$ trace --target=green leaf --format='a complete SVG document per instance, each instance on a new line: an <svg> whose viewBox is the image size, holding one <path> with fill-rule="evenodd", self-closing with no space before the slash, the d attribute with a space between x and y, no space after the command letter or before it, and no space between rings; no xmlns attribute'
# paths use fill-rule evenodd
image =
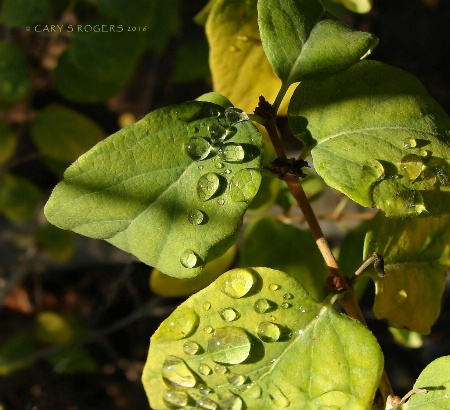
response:
<svg viewBox="0 0 450 410"><path fill-rule="evenodd" d="M80 346L69 346L51 352L51 353L46 359L52 364L54 372L61 374L75 374L80 373L93 372L97 369L97 365L93 357L84 349Z"/></svg>
<svg viewBox="0 0 450 410"><path fill-rule="evenodd" d="M325 280L329 273L312 235L309 230L300 230L290 223L281 221L272 215L255 220L246 230L241 250L241 266L245 267L259 265L282 270L296 278L312 297L322 301L325 296Z"/></svg>
<svg viewBox="0 0 450 410"><path fill-rule="evenodd" d="M258 2L258 14L261 37L264 50L274 70L282 81L284 87L304 79L333 74L341 71L356 63L367 55L376 45L378 40L371 34L357 31L337 20L327 13L320 1L316 0L270 0Z"/></svg>
<svg viewBox="0 0 450 410"><path fill-rule="evenodd" d="M18 138L16 134L9 126L6 122L0 119L0 164L4 163L12 157L15 151L18 142Z"/></svg>
<svg viewBox="0 0 450 410"><path fill-rule="evenodd" d="M373 0L333 0L340 3L341 3L348 9L356 13L364 14L370 12L372 8Z"/></svg>
<svg viewBox="0 0 450 410"><path fill-rule="evenodd" d="M74 331L68 320L62 316L54 312L48 311L43 311L38 314L36 318L36 336L39 341L53 344L66 343L73 339L74 335Z"/></svg>
<svg viewBox="0 0 450 410"><path fill-rule="evenodd" d="M424 389L428 390L428 394L414 394L404 406L405 409L424 410L446 410L450 409L450 403L449 399L450 395L450 356L444 356L435 360L425 368L419 376L414 385L414 389Z"/></svg>
<svg viewBox="0 0 450 410"><path fill-rule="evenodd" d="M59 262L63 262L69 259L73 254L75 250L76 239L73 232L61 230L53 225L47 223L40 226L37 232L37 240L39 245L50 257Z"/></svg>
<svg viewBox="0 0 450 410"><path fill-rule="evenodd" d="M31 89L31 84L28 67L27 58L20 48L10 42L0 40L0 107L7 106L19 101L23 100L28 96Z"/></svg>
<svg viewBox="0 0 450 410"><path fill-rule="evenodd" d="M41 199L42 194L39 188L33 183L27 179L7 173L0 176L0 212L2 213L9 219L16 222L26 221L34 217L39 203Z"/></svg>
<svg viewBox="0 0 450 410"><path fill-rule="evenodd" d="M185 278L196 276L204 265L224 253L237 238L244 213L259 188L262 144L260 133L241 111L234 108L225 109L209 102L192 101L154 111L138 122L121 130L97 145L66 170L63 181L55 189L45 208L46 216L50 222L63 229L69 229L84 235L105 240L126 251L132 253L144 262L171 276Z"/></svg>
<svg viewBox="0 0 450 410"><path fill-rule="evenodd" d="M251 204L250 203L249 212L251 214L260 213L266 210L272 206L275 202L278 196L282 184L280 180L271 176L267 176L263 175L260 188L257 194Z"/></svg>
<svg viewBox="0 0 450 410"><path fill-rule="evenodd" d="M449 141L450 119L443 110L429 95L417 79L401 70L375 61L364 61L337 75L320 80L308 80L301 83L294 93L289 109L289 122L296 136L310 148L316 170L328 185L344 193L353 200L366 207L377 207L385 212L387 216L441 216L450 214L450 146Z"/></svg>
<svg viewBox="0 0 450 410"><path fill-rule="evenodd" d="M127 0L96 0L96 4L102 16L109 19L118 21L126 26L137 27L143 28L143 27L152 23L154 19L157 5L157 1L153 0L134 0L132 3Z"/></svg>
<svg viewBox="0 0 450 410"><path fill-rule="evenodd" d="M148 357L143 374L143 384L153 409L202 407L230 409L267 410L289 407L300 409L332 406L349 409L368 409L377 388L383 366L383 358L379 346L370 331L356 321L334 311L330 305L316 303L293 277L282 272L264 268L250 268L229 270L212 284L183 303L163 322L152 338Z"/></svg>
<svg viewBox="0 0 450 410"><path fill-rule="evenodd" d="M0 21L7 25L12 27L25 28L25 26L42 22L46 20L50 12L50 0L3 0L3 2L0 13Z"/></svg>
<svg viewBox="0 0 450 410"><path fill-rule="evenodd" d="M413 349L417 349L423 347L423 336L416 332L414 332L404 329L400 329L392 327L389 327L389 330L396 342L403 346Z"/></svg>
<svg viewBox="0 0 450 410"><path fill-rule="evenodd" d="M203 80L210 77L210 73L208 63L208 59L209 49L207 43L203 40L181 45L176 52L174 65L174 69L172 73L172 81L176 83L186 83Z"/></svg>
<svg viewBox="0 0 450 410"><path fill-rule="evenodd" d="M94 145L106 137L102 130L96 123L86 116L76 111L66 107L55 104L52 104L37 112L35 120L32 125L31 130L31 134L33 141L43 155L52 159L65 163L66 167Z"/></svg>
<svg viewBox="0 0 450 410"><path fill-rule="evenodd" d="M7 376L15 372L33 365L33 359L28 358L36 349L35 345L31 337L27 334L16 334L5 341L0 347L0 376Z"/></svg>
<svg viewBox="0 0 450 410"><path fill-rule="evenodd" d="M448 245L448 239L450 235L450 217L440 218L391 219L379 214L374 221L372 228L367 234L365 242L364 259L368 258L374 251L384 256L386 277L381 278L375 275L376 295L374 307L375 316L380 319L386 319L391 326L400 328L404 327L422 334L430 334L430 328L438 318L441 306L441 299L446 285L446 273L450 265L450 251Z"/></svg>

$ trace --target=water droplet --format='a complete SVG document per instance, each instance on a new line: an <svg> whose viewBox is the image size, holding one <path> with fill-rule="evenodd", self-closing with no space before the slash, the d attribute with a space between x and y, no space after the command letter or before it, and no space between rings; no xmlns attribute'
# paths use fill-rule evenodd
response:
<svg viewBox="0 0 450 410"><path fill-rule="evenodd" d="M221 169L225 166L224 165L222 162L218 162L215 164L216 168Z"/></svg>
<svg viewBox="0 0 450 410"><path fill-rule="evenodd" d="M230 322L238 319L240 316L238 312L232 308L226 308L222 310L221 309L220 315L222 319L228 322Z"/></svg>
<svg viewBox="0 0 450 410"><path fill-rule="evenodd" d="M276 319L272 314L269 318L270 321L275 322L276 320Z"/></svg>
<svg viewBox="0 0 450 410"><path fill-rule="evenodd" d="M183 344L183 349L186 355L194 355L200 352L201 351L201 347L200 346L197 342L193 341L188 341Z"/></svg>
<svg viewBox="0 0 450 410"><path fill-rule="evenodd" d="M226 373L227 371L227 367L220 365L215 365L214 370L216 374L220 374L222 375Z"/></svg>
<svg viewBox="0 0 450 410"><path fill-rule="evenodd" d="M262 391L261 387L257 384L255 383L251 383L253 384L249 385L247 390L245 394L249 399L256 399L262 396Z"/></svg>
<svg viewBox="0 0 450 410"><path fill-rule="evenodd" d="M227 175L232 173L232 171L231 170L227 168L226 170L225 168L224 174L228 174Z"/></svg>
<svg viewBox="0 0 450 410"><path fill-rule="evenodd" d="M208 127L208 129L210 133L211 139L213 142L213 144L222 142L225 140L227 132L226 128L225 128L220 125L213 125Z"/></svg>
<svg viewBox="0 0 450 410"><path fill-rule="evenodd" d="M205 302L203 305L204 310L209 310L211 307L211 303L209 302Z"/></svg>
<svg viewBox="0 0 450 410"><path fill-rule="evenodd" d="M212 360L218 363L229 364L238 364L243 362L249 355L251 347L251 341L245 330L239 327L228 326L216 329L214 333L208 342L208 346L207 350Z"/></svg>
<svg viewBox="0 0 450 410"><path fill-rule="evenodd" d="M196 383L196 379L194 373L190 370L186 364L181 358L169 354L163 364L162 373L162 377L170 384L175 387L182 387L186 388L190 387L194 387Z"/></svg>
<svg viewBox="0 0 450 410"><path fill-rule="evenodd" d="M293 305L292 304L285 302L283 302L280 306L285 309L289 308Z"/></svg>
<svg viewBox="0 0 450 410"><path fill-rule="evenodd" d="M276 291L280 289L281 287L280 285L276 284L270 284L269 286L269 290L274 291Z"/></svg>
<svg viewBox="0 0 450 410"><path fill-rule="evenodd" d="M168 339L177 340L188 337L196 331L200 321L199 317L195 311L187 307L181 306L172 313L163 323L159 331L161 337Z"/></svg>
<svg viewBox="0 0 450 410"><path fill-rule="evenodd" d="M211 326L209 325L204 327L204 331L209 334L211 334L213 331L215 329Z"/></svg>
<svg viewBox="0 0 450 410"><path fill-rule="evenodd" d="M198 369L199 373L205 376L210 374L212 373L212 369L207 365L205 364L201 364Z"/></svg>
<svg viewBox="0 0 450 410"><path fill-rule="evenodd" d="M402 142L404 143L404 147L408 149L417 147L417 141L414 139L406 139Z"/></svg>
<svg viewBox="0 0 450 410"><path fill-rule="evenodd" d="M189 124L187 128L188 130L188 132L192 133L196 133L200 130L199 129L197 126L190 124Z"/></svg>
<svg viewBox="0 0 450 410"><path fill-rule="evenodd" d="M227 394L223 393L219 396L221 400L219 404L220 404L220 409L225 410L240 410L243 408L243 404L242 399L238 396L227 390Z"/></svg>
<svg viewBox="0 0 450 410"><path fill-rule="evenodd" d="M209 199L216 193L219 188L220 182L219 176L215 173L210 172L201 176L198 182L197 187L197 193L200 199L205 201Z"/></svg>
<svg viewBox="0 0 450 410"><path fill-rule="evenodd" d="M256 331L257 334L260 339L265 342L275 342L279 340L281 335L281 331L279 326L276 324L266 321L260 323Z"/></svg>
<svg viewBox="0 0 450 410"><path fill-rule="evenodd" d="M394 299L397 305L401 305L402 304L406 301L408 296L406 291L403 289L399 290L401 291L396 292L398 293L394 296Z"/></svg>
<svg viewBox="0 0 450 410"><path fill-rule="evenodd" d="M199 137L191 137L187 142L185 146L185 150L189 157L196 161L201 160L207 158L211 150L211 146L208 141L203 138Z"/></svg>
<svg viewBox="0 0 450 410"><path fill-rule="evenodd" d="M190 249L186 249L180 258L180 261L183 266L187 268L193 268L199 265L200 265L200 259L198 255L192 250Z"/></svg>
<svg viewBox="0 0 450 410"><path fill-rule="evenodd" d="M235 202L243 202L250 203L258 191L261 181L261 176L260 172L254 169L240 169L233 177L230 183L229 187L231 199Z"/></svg>
<svg viewBox="0 0 450 410"><path fill-rule="evenodd" d="M448 162L441 158L435 157L427 161L427 167L435 172L437 178L440 184L446 186L450 186L450 166Z"/></svg>
<svg viewBox="0 0 450 410"><path fill-rule="evenodd" d="M266 299L259 299L257 300L256 300L253 306L253 307L256 312L261 314L272 311L276 308L276 305L272 302Z"/></svg>
<svg viewBox="0 0 450 410"><path fill-rule="evenodd" d="M187 405L188 401L188 396L186 392L182 391L176 391L169 389L167 389L163 395L163 400L168 407L173 408L179 408L184 407Z"/></svg>
<svg viewBox="0 0 450 410"><path fill-rule="evenodd" d="M401 160L401 168L406 178L412 181L416 180L419 176L422 171L423 167L423 163L421 158L417 155L413 154L405 155Z"/></svg>
<svg viewBox="0 0 450 410"><path fill-rule="evenodd" d="M227 376L227 378L228 382L234 386L239 386L243 385L246 381L247 377L242 375L231 373Z"/></svg>
<svg viewBox="0 0 450 410"><path fill-rule="evenodd" d="M244 121L249 120L249 118L247 114L243 111L237 108L233 107L228 107L230 108L225 109L225 116L230 123L232 125Z"/></svg>
<svg viewBox="0 0 450 410"><path fill-rule="evenodd" d="M288 300L294 299L293 298L294 296L290 293L286 293L283 295L283 299Z"/></svg>
<svg viewBox="0 0 450 410"><path fill-rule="evenodd" d="M203 385L199 387L199 392L203 395L207 395L211 393L212 391L212 389L207 386Z"/></svg>
<svg viewBox="0 0 450 410"><path fill-rule="evenodd" d="M419 155L423 158L431 157L432 156L432 152L429 150L421 150L419 153Z"/></svg>
<svg viewBox="0 0 450 410"><path fill-rule="evenodd" d="M198 169L201 170L205 169L204 168L204 166L203 165L199 165Z"/></svg>
<svg viewBox="0 0 450 410"><path fill-rule="evenodd" d="M279 387L272 383L269 387L268 389L268 393L270 398L274 405L278 408L283 408L287 407L291 404L290 403L288 399L283 393L280 389Z"/></svg>
<svg viewBox="0 0 450 410"><path fill-rule="evenodd" d="M226 162L233 163L239 163L243 161L245 157L245 152L242 146L238 144L232 143L223 145L218 151L218 154L221 159Z"/></svg>
<svg viewBox="0 0 450 410"><path fill-rule="evenodd" d="M224 205L225 203L225 199L221 198L217 200L217 203L220 205Z"/></svg>
<svg viewBox="0 0 450 410"><path fill-rule="evenodd" d="M197 406L201 408L210 410L214 410L218 409L218 405L212 400L206 397L200 397L196 402Z"/></svg>
<svg viewBox="0 0 450 410"><path fill-rule="evenodd" d="M247 270L243 269L233 269L220 276L216 281L216 284L223 293L235 299L240 298L246 295L250 290L254 283L255 279L251 273Z"/></svg>
<svg viewBox="0 0 450 410"><path fill-rule="evenodd" d="M197 209L193 209L189 211L188 216L188 221L193 225L201 225L205 220L205 215L201 210Z"/></svg>

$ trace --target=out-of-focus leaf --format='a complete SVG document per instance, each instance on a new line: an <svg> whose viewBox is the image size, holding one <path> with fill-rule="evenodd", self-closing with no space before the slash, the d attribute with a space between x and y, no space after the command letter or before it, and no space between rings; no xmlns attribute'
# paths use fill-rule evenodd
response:
<svg viewBox="0 0 450 410"><path fill-rule="evenodd" d="M74 330L67 319L57 313L49 311L39 312L36 318L36 330L35 330L37 339L42 342L54 344L66 343L73 339L75 334Z"/></svg>
<svg viewBox="0 0 450 410"><path fill-rule="evenodd" d="M172 81L176 83L187 83L206 79L210 74L208 63L208 56L209 50L205 41L196 41L198 42L181 45L177 50L175 57L175 66L172 75Z"/></svg>
<svg viewBox="0 0 450 410"><path fill-rule="evenodd" d="M241 250L241 266L246 267L258 265L282 270L296 278L312 297L322 301L325 296L325 280L329 273L310 231L298 229L289 223L282 222L272 215L255 220L246 230Z"/></svg>
<svg viewBox="0 0 450 410"><path fill-rule="evenodd" d="M62 230L48 223L47 223L41 226L40 226L37 232L37 241L41 248L52 258L57 261L62 262L68 260L73 254L75 250L76 239L74 232Z"/></svg>
<svg viewBox="0 0 450 410"><path fill-rule="evenodd" d="M32 338L26 334L16 334L5 341L0 347L0 376L7 376L15 372L33 365L34 361L28 357L36 350L36 348Z"/></svg>
<svg viewBox="0 0 450 410"><path fill-rule="evenodd" d="M2 213L9 219L16 222L25 221L33 218L36 212L37 208L42 196L41 190L33 183L27 179L7 173L0 176L0 212Z"/></svg>
<svg viewBox="0 0 450 410"><path fill-rule="evenodd" d="M46 359L52 364L53 368L56 373L70 374L94 372L97 368L97 365L93 357L84 349L80 346L69 346L57 350L51 353Z"/></svg>
<svg viewBox="0 0 450 410"><path fill-rule="evenodd" d="M249 213L259 213L264 211L274 204L278 196L282 184L280 180L271 176L267 176L263 175L260 188L257 194L252 202L249 207Z"/></svg>
<svg viewBox="0 0 450 410"><path fill-rule="evenodd" d="M376 340L369 330L353 319L334 311L330 305L317 303L291 275L266 268L249 268L229 270L209 286L191 297L177 308L161 325L152 337L149 352L142 379L152 409L201 407L206 408L268 410L286 408L303 409L336 408L358 410L369 409L383 370L383 356Z"/></svg>
<svg viewBox="0 0 450 410"><path fill-rule="evenodd" d="M156 14L157 4L161 0L134 0L131 2L128 0L96 0L96 4L103 17L113 20L115 20L124 25L124 29L126 30L130 27L142 30L145 26L147 30L151 24L153 24L154 19L160 17Z"/></svg>
<svg viewBox="0 0 450 410"><path fill-rule="evenodd" d="M389 327L389 330L393 337L394 337L395 341L404 346L410 348L419 348L423 346L423 336L416 332L414 332L404 329L400 329L392 327Z"/></svg>
<svg viewBox="0 0 450 410"><path fill-rule="evenodd" d="M18 140L17 136L9 126L6 122L0 119L0 164L6 162L13 155L17 145L17 140Z"/></svg>
<svg viewBox="0 0 450 410"><path fill-rule="evenodd" d="M0 21L5 24L12 27L24 28L29 25L40 23L46 20L50 12L50 0L3 0L0 12Z"/></svg>
<svg viewBox="0 0 450 410"><path fill-rule="evenodd" d="M191 279L179 279L171 277L162 273L158 269L153 269L150 278L150 287L153 292L164 297L178 297L191 295L207 286L219 276L229 269L235 258L236 252L236 248L234 244L226 253L211 262L207 263L199 275Z"/></svg>
<svg viewBox="0 0 450 410"><path fill-rule="evenodd" d="M363 14L368 13L370 12L372 8L373 0L332 0L335 2L340 3L344 6L349 10L353 12Z"/></svg>
<svg viewBox="0 0 450 410"><path fill-rule="evenodd" d="M11 42L0 40L0 107L8 106L16 102L23 100L28 96L31 89L31 83L29 73L28 63L25 55L21 49Z"/></svg>
<svg viewBox="0 0 450 410"><path fill-rule="evenodd" d="M423 334L428 334L439 315L441 306L441 299L446 285L446 273L450 265L450 249L449 245L450 231L450 217L436 218L394 219L386 218L380 212L375 219L371 229L367 233L364 250L364 258L368 258L374 251L384 256L386 276L381 278L375 274L376 294L374 308L375 316L380 319L386 319L392 327L405 328Z"/></svg>

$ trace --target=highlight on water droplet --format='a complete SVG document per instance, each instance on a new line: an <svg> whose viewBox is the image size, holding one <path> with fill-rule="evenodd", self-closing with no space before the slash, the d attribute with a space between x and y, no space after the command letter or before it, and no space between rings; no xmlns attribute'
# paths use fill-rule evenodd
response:
<svg viewBox="0 0 450 410"><path fill-rule="evenodd" d="M164 392L163 396L163 400L166 405L171 408L179 408L184 407L187 405L188 401L188 396L186 392L182 391L176 391L171 389L168 389Z"/></svg>
<svg viewBox="0 0 450 410"><path fill-rule="evenodd" d="M220 205L224 205L225 203L225 199L221 198L217 200L217 203Z"/></svg>
<svg viewBox="0 0 450 410"><path fill-rule="evenodd" d="M249 120L248 114L244 112L244 111L234 107L230 107L226 109L225 110L225 116L230 123L230 125L233 125L237 123Z"/></svg>
<svg viewBox="0 0 450 410"><path fill-rule="evenodd" d="M231 170L227 168L228 169L225 169L223 173L227 175L231 174L233 172Z"/></svg>
<svg viewBox="0 0 450 410"><path fill-rule="evenodd" d="M276 384L271 383L269 386L268 391L269 396L271 400L276 407L277 408L284 408L289 406L290 405L290 401L288 399L278 386L274 385Z"/></svg>
<svg viewBox="0 0 450 410"><path fill-rule="evenodd" d="M450 186L450 165L445 159L434 157L427 161L427 168L435 172L437 179L439 184L445 186Z"/></svg>
<svg viewBox="0 0 450 410"><path fill-rule="evenodd" d="M234 202L244 202L248 204L251 202L258 191L261 181L261 175L259 171L255 169L242 169L236 173L231 180L229 185L229 189L231 198Z"/></svg>
<svg viewBox="0 0 450 410"><path fill-rule="evenodd" d="M180 261L182 265L186 268L190 268L190 269L200 265L201 261L199 257L193 250L189 249L188 249L183 252L183 253L180 258Z"/></svg>
<svg viewBox="0 0 450 410"><path fill-rule="evenodd" d="M220 374L222 375L226 373L227 371L227 367L218 364L214 366L214 370L216 374Z"/></svg>
<svg viewBox="0 0 450 410"><path fill-rule="evenodd" d="M251 345L251 341L248 335L244 329L239 327L227 326L228 327L217 328L208 341L208 345L207 350L210 355L210 357L214 362L224 364L239 364L246 360L250 353Z"/></svg>
<svg viewBox="0 0 450 410"><path fill-rule="evenodd" d="M233 373L229 373L227 377L228 382L234 386L239 386L243 385L246 381L247 377L243 375Z"/></svg>
<svg viewBox="0 0 450 410"><path fill-rule="evenodd" d="M203 305L203 309L205 310L209 310L211 307L211 303L209 302L205 302Z"/></svg>
<svg viewBox="0 0 450 410"><path fill-rule="evenodd" d="M288 300L294 299L293 298L294 296L290 293L286 293L283 295L283 299Z"/></svg>
<svg viewBox="0 0 450 410"><path fill-rule="evenodd" d="M245 158L245 151L241 144L229 143L223 145L218 151L219 157L224 161L230 163L238 163L242 162Z"/></svg>
<svg viewBox="0 0 450 410"><path fill-rule="evenodd" d="M203 138L199 137L191 137L187 142L185 146L185 150L189 157L196 161L199 161L207 158L211 150L211 146L208 141Z"/></svg>
<svg viewBox="0 0 450 410"><path fill-rule="evenodd" d="M238 312L234 309L230 307L226 308L225 308L220 311L220 315L221 317L224 321L229 322L237 320L240 316Z"/></svg>
<svg viewBox="0 0 450 410"><path fill-rule="evenodd" d="M196 379L194 374L182 359L176 356L172 355L168 355L165 360L163 364L162 372L162 376L168 383L176 388L185 388L194 387L196 384Z"/></svg>
<svg viewBox="0 0 450 410"><path fill-rule="evenodd" d="M207 395L211 393L212 391L212 389L207 386L203 385L199 387L199 390L200 394L205 395Z"/></svg>
<svg viewBox="0 0 450 410"><path fill-rule="evenodd" d="M410 149L408 148L413 148L417 147L417 141L414 139L410 138L403 140L404 146L405 148Z"/></svg>
<svg viewBox="0 0 450 410"><path fill-rule="evenodd" d="M272 323L273 322L264 321L259 324L256 330L256 332L258 336L262 341L267 342L275 342L279 340L281 336L281 331L280 327L276 324Z"/></svg>
<svg viewBox="0 0 450 410"><path fill-rule="evenodd" d="M209 375L212 373L212 369L207 365L205 364L201 364L198 369L198 372L204 376Z"/></svg>
<svg viewBox="0 0 450 410"><path fill-rule="evenodd" d="M198 182L197 187L197 193L200 199L205 201L209 199L214 196L214 195L218 190L220 185L220 181L219 176L215 173L210 172L201 176Z"/></svg>
<svg viewBox="0 0 450 410"><path fill-rule="evenodd" d="M253 308L256 312L261 314L272 311L276 308L276 304L271 301L264 299L260 299L256 300L253 306Z"/></svg>
<svg viewBox="0 0 450 410"><path fill-rule="evenodd" d="M225 273L218 278L215 283L222 292L228 296L235 299L243 297L249 292L253 285L255 281L254 277L248 270L244 269L234 269Z"/></svg>
<svg viewBox="0 0 450 410"><path fill-rule="evenodd" d="M201 225L206 220L206 216L201 210L197 209L191 209L188 213L188 221L193 225Z"/></svg>
<svg viewBox="0 0 450 410"><path fill-rule="evenodd" d="M185 354L190 355L194 355L200 352L201 351L201 347L200 346L197 342L193 341L186 341L183 345L183 350Z"/></svg>

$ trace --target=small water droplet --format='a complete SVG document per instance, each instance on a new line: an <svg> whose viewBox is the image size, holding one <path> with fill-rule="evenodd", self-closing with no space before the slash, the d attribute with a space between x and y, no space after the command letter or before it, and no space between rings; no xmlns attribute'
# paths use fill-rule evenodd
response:
<svg viewBox="0 0 450 410"><path fill-rule="evenodd" d="M204 331L209 334L211 334L213 331L215 329L211 326L209 325L204 327Z"/></svg>
<svg viewBox="0 0 450 410"><path fill-rule="evenodd" d="M198 169L201 170L205 169L204 168L204 166L203 165L199 165Z"/></svg>
<svg viewBox="0 0 450 410"><path fill-rule="evenodd" d="M220 181L219 176L215 173L210 172L201 176L198 182L197 187L197 193L200 199L205 201L211 198L218 190L220 185Z"/></svg>
<svg viewBox="0 0 450 410"><path fill-rule="evenodd" d="M224 168L224 164L221 162L217 162L215 165L216 168L220 169Z"/></svg>
<svg viewBox="0 0 450 410"><path fill-rule="evenodd" d="M228 322L230 322L238 319L240 316L238 312L232 308L223 308L225 309L221 310L220 315L222 319Z"/></svg>
<svg viewBox="0 0 450 410"><path fill-rule="evenodd" d="M276 317L272 315L269 317L269 319L270 321L275 322L276 321Z"/></svg>
<svg viewBox="0 0 450 410"><path fill-rule="evenodd" d="M247 114L243 111L237 108L233 107L228 107L230 108L225 109L225 116L230 123L230 125L233 125L240 122L249 120L249 118Z"/></svg>
<svg viewBox="0 0 450 410"><path fill-rule="evenodd" d="M254 283L255 279L251 273L247 270L243 269L233 269L220 276L215 283L223 293L235 299L240 298L246 295L250 290Z"/></svg>
<svg viewBox="0 0 450 410"><path fill-rule="evenodd" d="M181 358L169 354L163 364L162 373L162 377L170 384L175 387L194 387L196 383L196 379L194 373L190 370L186 364Z"/></svg>
<svg viewBox="0 0 450 410"><path fill-rule="evenodd" d="M227 377L228 382L234 386L239 386L243 385L246 381L247 377L239 374L230 373Z"/></svg>
<svg viewBox="0 0 450 410"><path fill-rule="evenodd" d="M270 284L269 286L269 290L274 291L276 291L280 289L281 287L280 285L276 284Z"/></svg>
<svg viewBox="0 0 450 410"><path fill-rule="evenodd" d="M210 410L214 410L218 409L218 405L212 400L206 397L200 397L196 402L197 406L204 409Z"/></svg>
<svg viewBox="0 0 450 410"><path fill-rule="evenodd" d="M224 205L225 203L225 199L221 198L217 200L217 203L220 205Z"/></svg>
<svg viewBox="0 0 450 410"><path fill-rule="evenodd" d="M197 126L190 124L189 123L187 130L188 128L188 132L193 133L198 133L199 129Z"/></svg>
<svg viewBox="0 0 450 410"><path fill-rule="evenodd" d="M193 225L200 225L206 220L205 215L201 210L197 209L193 209L189 211L188 216L188 221Z"/></svg>
<svg viewBox="0 0 450 410"><path fill-rule="evenodd" d="M450 186L450 166L448 162L441 158L435 157L427 161L427 167L435 172L437 178L440 184L446 186Z"/></svg>
<svg viewBox="0 0 450 410"><path fill-rule="evenodd" d="M227 175L232 173L232 171L231 170L227 168L226 170L225 168L224 174L228 174Z"/></svg>
<svg viewBox="0 0 450 410"><path fill-rule="evenodd" d="M208 141L203 138L199 137L191 137L187 142L185 146L185 150L189 157L197 161L207 158L211 150L211 146Z"/></svg>
<svg viewBox="0 0 450 410"><path fill-rule="evenodd" d="M229 185L230 195L234 202L243 202L250 203L258 191L261 181L261 175L259 171L254 169L242 169L236 173L231 180Z"/></svg>
<svg viewBox="0 0 450 410"><path fill-rule="evenodd" d="M276 324L266 321L260 323L256 331L257 334L260 339L265 342L275 342L279 340L281 335L281 331L279 326Z"/></svg>
<svg viewBox="0 0 450 410"><path fill-rule="evenodd" d="M294 299L293 298L294 296L290 293L286 293L283 295L283 299L288 300Z"/></svg>
<svg viewBox="0 0 450 410"><path fill-rule="evenodd" d="M200 346L197 342L193 341L188 341L183 344L183 351L188 355L194 355L200 352L201 351L201 347Z"/></svg>
<svg viewBox="0 0 450 410"><path fill-rule="evenodd" d="M211 393L212 391L212 389L207 386L203 385L199 387L199 392L203 395L207 395Z"/></svg>
<svg viewBox="0 0 450 410"><path fill-rule="evenodd" d="M416 180L419 176L422 171L423 167L423 163L421 158L417 155L413 154L405 155L401 160L401 168L406 178L412 181Z"/></svg>
<svg viewBox="0 0 450 410"><path fill-rule="evenodd" d="M163 396L163 400L166 405L171 408L179 408L184 407L187 405L188 401L188 396L186 392L182 391L176 391L169 389L168 389L164 392Z"/></svg>
<svg viewBox="0 0 450 410"><path fill-rule="evenodd" d="M280 306L284 309L290 308L292 305L292 304L285 302L283 302Z"/></svg>
<svg viewBox="0 0 450 410"><path fill-rule="evenodd" d="M217 363L228 364L239 364L246 360L249 355L251 347L251 341L245 330L239 327L228 326L216 329L214 333L208 341L208 346L207 350L212 360Z"/></svg>
<svg viewBox="0 0 450 410"><path fill-rule="evenodd" d="M272 383L269 387L268 389L268 393L270 398L274 405L278 408L284 408L289 406L290 405L290 401L288 399L283 393L279 387Z"/></svg>
<svg viewBox="0 0 450 410"><path fill-rule="evenodd" d="M209 375L212 373L212 369L207 365L205 364L201 364L198 369L198 372L204 376Z"/></svg>
<svg viewBox="0 0 450 410"><path fill-rule="evenodd" d="M226 373L227 371L227 367L226 367L222 365L215 365L214 368L214 370L216 374L220 374L222 375Z"/></svg>
<svg viewBox="0 0 450 410"><path fill-rule="evenodd" d="M183 266L187 268L193 268L199 265L200 265L200 259L198 255L192 250L190 249L186 249L188 250L185 250L180 258L180 261Z"/></svg>
<svg viewBox="0 0 450 410"><path fill-rule="evenodd" d="M224 145L218 150L218 154L221 159L226 162L231 163L238 163L242 162L245 158L245 152L243 148L240 144L230 143Z"/></svg>
<svg viewBox="0 0 450 410"><path fill-rule="evenodd" d="M257 384L253 382L253 383L248 386L245 394L249 399L256 399L262 396L262 391L261 387Z"/></svg>
<svg viewBox="0 0 450 410"><path fill-rule="evenodd" d="M205 302L203 305L204 310L209 310L211 307L211 303L209 302Z"/></svg>
<svg viewBox="0 0 450 410"><path fill-rule="evenodd" d="M208 127L208 129L210 133L211 139L213 142L213 144L221 143L225 140L227 132L226 128L225 128L220 125L212 125Z"/></svg>
<svg viewBox="0 0 450 410"><path fill-rule="evenodd" d="M419 153L419 155L423 158L431 157L432 156L432 152L429 150L421 150Z"/></svg>
<svg viewBox="0 0 450 410"><path fill-rule="evenodd" d="M406 139L402 142L404 143L404 147L408 149L417 147L417 141L414 139Z"/></svg>
<svg viewBox="0 0 450 410"><path fill-rule="evenodd" d="M276 308L276 305L272 302L266 299L259 299L257 300L256 300L253 306L253 307L256 312L261 314L272 311Z"/></svg>

